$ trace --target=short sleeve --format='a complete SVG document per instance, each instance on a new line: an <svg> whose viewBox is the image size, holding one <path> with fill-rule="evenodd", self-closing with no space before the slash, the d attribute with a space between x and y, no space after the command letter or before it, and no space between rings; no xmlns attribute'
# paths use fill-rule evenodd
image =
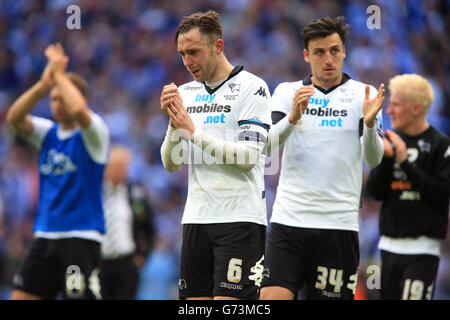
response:
<svg viewBox="0 0 450 320"><path fill-rule="evenodd" d="M240 105L239 120L247 120L251 119L258 120L264 123L269 124L271 123L270 111L269 107L271 99L270 92L267 85L263 80L256 78L258 80L249 85L241 101Z"/></svg>
<svg viewBox="0 0 450 320"><path fill-rule="evenodd" d="M276 87L272 96L270 108L272 113L273 112L281 112L285 114L287 114L291 111L292 107L292 101L293 97L291 93L289 92L288 91L287 84L285 83L281 83Z"/></svg>
<svg viewBox="0 0 450 320"><path fill-rule="evenodd" d="M109 148L110 144L109 131L107 126L100 116L91 111L91 123L87 129L82 130L82 137L85 144L87 150L92 159L97 162L103 164L107 164L109 157Z"/></svg>
<svg viewBox="0 0 450 320"><path fill-rule="evenodd" d="M31 135L27 136L22 136L22 137L33 145L38 149L40 149L43 141L49 131L53 126L54 122L48 119L34 116L31 116L31 120L33 124L33 132Z"/></svg>
<svg viewBox="0 0 450 320"><path fill-rule="evenodd" d="M262 151L267 141L269 128L271 123L270 102L271 99L270 92L266 83L262 79L256 78L254 82L250 83L241 100L238 118L238 123L240 130L238 140L240 142L245 143Z"/></svg>

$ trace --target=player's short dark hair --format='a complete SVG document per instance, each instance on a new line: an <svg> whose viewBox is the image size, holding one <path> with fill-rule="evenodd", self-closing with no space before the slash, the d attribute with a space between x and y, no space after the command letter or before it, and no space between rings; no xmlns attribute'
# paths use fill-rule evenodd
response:
<svg viewBox="0 0 450 320"><path fill-rule="evenodd" d="M66 74L67 76L70 80L81 93L86 99L88 95L88 84L86 80L84 78L77 74L72 72L67 72Z"/></svg>
<svg viewBox="0 0 450 320"><path fill-rule="evenodd" d="M344 45L346 39L348 35L349 25L344 23L345 18L344 16L340 16L336 18L325 17L320 19L316 19L312 21L300 31L304 42L305 49L308 49L308 45L309 41L318 38L323 38L336 33L339 35Z"/></svg>
<svg viewBox="0 0 450 320"><path fill-rule="evenodd" d="M188 16L184 16L176 32L175 37L175 44L177 42L179 35L187 32L195 28L199 28L200 32L205 35L209 37L210 43L211 45L218 39L223 39L223 31L220 22L220 14L215 11L210 10L206 12L198 12Z"/></svg>

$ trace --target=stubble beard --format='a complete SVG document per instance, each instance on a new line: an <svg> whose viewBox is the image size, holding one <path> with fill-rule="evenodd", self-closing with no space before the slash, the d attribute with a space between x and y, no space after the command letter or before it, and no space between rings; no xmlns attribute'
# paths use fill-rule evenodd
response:
<svg viewBox="0 0 450 320"><path fill-rule="evenodd" d="M330 78L331 77L326 77L318 76L318 80L319 79L321 83L323 83L327 85L328 84L330 84L330 86L338 80L339 76L337 75L335 76L334 76Z"/></svg>

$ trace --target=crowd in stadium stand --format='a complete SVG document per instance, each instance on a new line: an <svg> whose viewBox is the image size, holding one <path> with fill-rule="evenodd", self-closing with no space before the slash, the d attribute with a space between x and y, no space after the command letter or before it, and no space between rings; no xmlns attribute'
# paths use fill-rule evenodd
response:
<svg viewBox="0 0 450 320"><path fill-rule="evenodd" d="M429 123L449 136L450 132L450 81L448 72L450 51L447 36L450 26L445 0L425 1L414 0L402 1L335 1L204 0L186 1L179 0L69 1L65 0L49 1L4 0L0 2L0 299L8 299L13 275L31 237L38 190L37 151L13 135L4 120L6 111L17 96L38 80L47 62L43 52L49 43L61 42L70 58L69 69L84 76L90 84L90 107L100 114L108 125L113 142L125 144L132 150L132 161L129 174L131 180L143 183L147 188L155 214L157 237L154 249L141 271L141 281L138 291L137 299L176 299L180 244L180 222L187 190L187 168L176 174L168 173L161 164L160 149L169 119L160 111L159 100L162 86L171 82L181 84L191 80L176 52L173 37L181 17L200 10L214 9L220 12L225 33L225 52L231 63L244 65L246 69L266 80L272 93L278 82L302 80L309 72L309 67L303 60L300 28L316 17L344 15L351 26L344 69L351 77L377 87L399 73L418 73L428 78L433 86L435 97L429 116ZM367 197L363 189L363 205L360 216L361 278L367 277L366 266L379 263L377 246L379 203ZM450 243L447 235L438 275L435 299L450 299ZM81 30L69 30L66 26L66 8L74 2L81 8ZM370 29L365 25L369 15L366 10L371 3L381 7L381 29ZM279 175L267 175L266 180L267 208L270 215ZM38 104L32 114L50 117L48 98ZM366 298L377 299L377 292L364 287ZM389 116L384 113L384 126L390 129Z"/></svg>

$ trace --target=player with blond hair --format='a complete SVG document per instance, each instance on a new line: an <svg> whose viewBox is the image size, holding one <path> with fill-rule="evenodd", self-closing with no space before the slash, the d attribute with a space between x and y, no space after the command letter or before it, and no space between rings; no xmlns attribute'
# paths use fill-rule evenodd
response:
<svg viewBox="0 0 450 320"><path fill-rule="evenodd" d="M429 82L418 74L404 74L393 77L389 82L390 99L387 111L391 118L393 130L388 130L384 139L384 156L380 166L371 171L367 184L369 194L382 201L379 224L381 237L379 244L382 265L381 278L381 299L396 299L413 300L432 299L442 245L447 233L450 180L450 138L431 126L427 120L427 114L433 101L433 91Z"/></svg>
<svg viewBox="0 0 450 320"><path fill-rule="evenodd" d="M281 83L274 91L271 102L273 123L269 137L268 150L273 152L277 145L272 144L273 138L278 139L284 147L281 172L272 214L265 257L265 268L260 299L295 299L299 290L306 287L305 299L354 299L359 259L358 226L358 214L362 183L362 159L370 167L378 166L383 154L383 142L379 135L382 123L381 110L384 99L384 84L380 85L379 92L373 87L355 80L342 71L346 52L345 43L349 26L344 23L344 17L331 18L327 17L312 21L302 29L304 45L303 55L305 62L310 64L311 74L299 81Z"/></svg>

